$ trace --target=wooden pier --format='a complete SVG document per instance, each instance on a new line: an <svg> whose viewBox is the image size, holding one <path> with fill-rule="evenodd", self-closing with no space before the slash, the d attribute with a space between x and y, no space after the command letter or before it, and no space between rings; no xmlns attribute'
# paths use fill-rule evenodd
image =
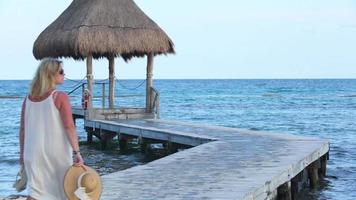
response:
<svg viewBox="0 0 356 200"><path fill-rule="evenodd" d="M296 199L297 194L304 184L312 188L316 187L320 178L326 175L326 164L328 159L329 141L316 138L254 131L173 121L152 119L133 119L131 120L85 120L84 124L89 136L95 135L103 140L107 140L117 136L138 137L141 141L154 140L175 144L189 145L194 147L165 157L142 166L138 166L122 171L102 176L103 184L103 190L102 199L108 200L125 199L241 199Z"/></svg>

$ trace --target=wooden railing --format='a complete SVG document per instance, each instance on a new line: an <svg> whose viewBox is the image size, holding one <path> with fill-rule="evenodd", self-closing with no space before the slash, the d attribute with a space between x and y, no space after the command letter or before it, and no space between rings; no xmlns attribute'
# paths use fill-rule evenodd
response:
<svg viewBox="0 0 356 200"><path fill-rule="evenodd" d="M151 112L155 114L155 118L158 118L159 120L160 114L160 94L155 88L151 87L151 109L150 107Z"/></svg>
<svg viewBox="0 0 356 200"><path fill-rule="evenodd" d="M120 117L120 118L125 115L126 116L122 118L130 118L130 117L135 115L139 118L141 114L143 118L160 118L160 95L159 91L152 87L150 89L150 104L149 111L144 112L141 110L145 110L145 108L141 108L135 107L137 108L129 107L123 107L111 108L113 109L106 108L106 101L108 97L105 92L106 92L105 88L107 83L101 82L103 83L93 83L96 84L102 85L101 96L97 94L99 96L93 97L92 96L92 100L101 98L101 108L96 107L96 108L93 107L92 109L88 108L88 111L90 111L90 116L104 115L106 119L107 118L113 118ZM87 87L85 87L87 83L83 83L77 86L69 92L66 94L70 95L81 88L82 92L82 96L86 88Z"/></svg>
<svg viewBox="0 0 356 200"><path fill-rule="evenodd" d="M93 83L97 85L102 85L102 92L101 97L99 95L99 98L101 98L101 101L102 108L105 108L106 104L105 102L106 102L105 85L109 83L101 82L103 83ZM73 89L69 92L66 94L70 95L76 91L80 88L82 89L82 96L85 90L85 85L88 83L83 83L81 84L80 84ZM96 97L92 96L93 99ZM92 93L91 95L93 95Z"/></svg>
<svg viewBox="0 0 356 200"><path fill-rule="evenodd" d="M81 83L83 84L80 84L73 89L69 92L66 94L70 95L76 91L80 88L82 88L82 94L84 91L85 87L84 87L86 83Z"/></svg>

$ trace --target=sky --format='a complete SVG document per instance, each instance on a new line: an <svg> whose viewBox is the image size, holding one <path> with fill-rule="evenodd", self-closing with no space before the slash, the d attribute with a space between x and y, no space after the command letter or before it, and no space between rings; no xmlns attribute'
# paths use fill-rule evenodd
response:
<svg viewBox="0 0 356 200"><path fill-rule="evenodd" d="M222 0L218 1L206 0L153 0L135 0L136 4L168 34L175 44L176 55L159 56L155 57L153 74L155 79L278 79L303 78L356 78L356 0L247 0ZM0 24L2 25L0 33L0 80L9 79L31 79L39 63L32 55L33 44L39 34L63 12L73 0L0 0ZM144 79L146 75L146 58L134 58L126 64L121 58L116 58L115 75L121 79ZM63 59L66 77L72 79L81 79L85 76L86 70L85 62L71 59ZM104 59L94 61L94 79L106 79L108 75L108 61Z"/></svg>

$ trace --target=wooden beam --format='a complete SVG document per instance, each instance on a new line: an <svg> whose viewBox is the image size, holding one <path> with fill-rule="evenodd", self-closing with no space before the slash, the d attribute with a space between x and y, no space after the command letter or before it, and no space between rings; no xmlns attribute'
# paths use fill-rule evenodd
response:
<svg viewBox="0 0 356 200"><path fill-rule="evenodd" d="M90 95L88 104L88 108L90 111L93 106L92 104L93 94L94 94L93 91L93 76L92 72L93 74L92 58L93 58L91 54L89 54L86 61L87 73L87 87L90 93Z"/></svg>
<svg viewBox="0 0 356 200"><path fill-rule="evenodd" d="M320 160L321 167L319 171L319 174L321 177L325 177L326 176L327 166L327 155L325 155L321 157Z"/></svg>
<svg viewBox="0 0 356 200"><path fill-rule="evenodd" d="M92 143L93 139L93 132L92 128L85 128L85 129L87 133L87 141L89 144Z"/></svg>
<svg viewBox="0 0 356 200"><path fill-rule="evenodd" d="M297 174L294 178L292 178L290 182L291 182L291 196L292 200L296 200L297 198L298 193L300 189L299 186L299 182L302 182L303 180L303 176L304 170L301 171L301 172Z"/></svg>
<svg viewBox="0 0 356 200"><path fill-rule="evenodd" d="M291 183L292 182L288 181L277 188L277 199L280 200L292 200L291 189Z"/></svg>
<svg viewBox="0 0 356 200"><path fill-rule="evenodd" d="M316 189L318 185L319 181L318 170L318 161L319 160L315 161L309 165L307 169L308 169L308 175L310 184L310 188L312 189Z"/></svg>
<svg viewBox="0 0 356 200"><path fill-rule="evenodd" d="M153 85L153 79L152 81L153 73L153 63L154 57L153 53L149 53L147 56L147 66L146 83L146 112L149 113L152 111L151 108L152 103L151 100L152 93L151 92L151 88Z"/></svg>
<svg viewBox="0 0 356 200"><path fill-rule="evenodd" d="M128 138L124 136L124 135L120 133L119 136L119 143L120 151L126 151L128 147Z"/></svg>
<svg viewBox="0 0 356 200"><path fill-rule="evenodd" d="M115 75L114 64L115 66L114 60L114 56L111 56L107 59L109 59L109 108L114 108L114 101L115 81Z"/></svg>

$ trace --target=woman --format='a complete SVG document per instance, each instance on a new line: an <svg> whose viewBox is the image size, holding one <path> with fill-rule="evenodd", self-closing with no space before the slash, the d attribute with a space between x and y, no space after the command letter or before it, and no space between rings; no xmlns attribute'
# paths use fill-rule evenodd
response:
<svg viewBox="0 0 356 200"><path fill-rule="evenodd" d="M73 163L73 157L75 166L83 164L83 160L79 151L78 139L75 126L72 117L72 113L69 98L66 93L55 90L56 86L64 82L64 72L62 66L62 62L55 59L47 58L41 62L31 83L28 97L24 101L21 114L20 141L20 164L24 165L27 174L29 193L28 200L36 199L39 200L60 200L67 199L64 192L63 185L64 178L66 171Z"/></svg>

